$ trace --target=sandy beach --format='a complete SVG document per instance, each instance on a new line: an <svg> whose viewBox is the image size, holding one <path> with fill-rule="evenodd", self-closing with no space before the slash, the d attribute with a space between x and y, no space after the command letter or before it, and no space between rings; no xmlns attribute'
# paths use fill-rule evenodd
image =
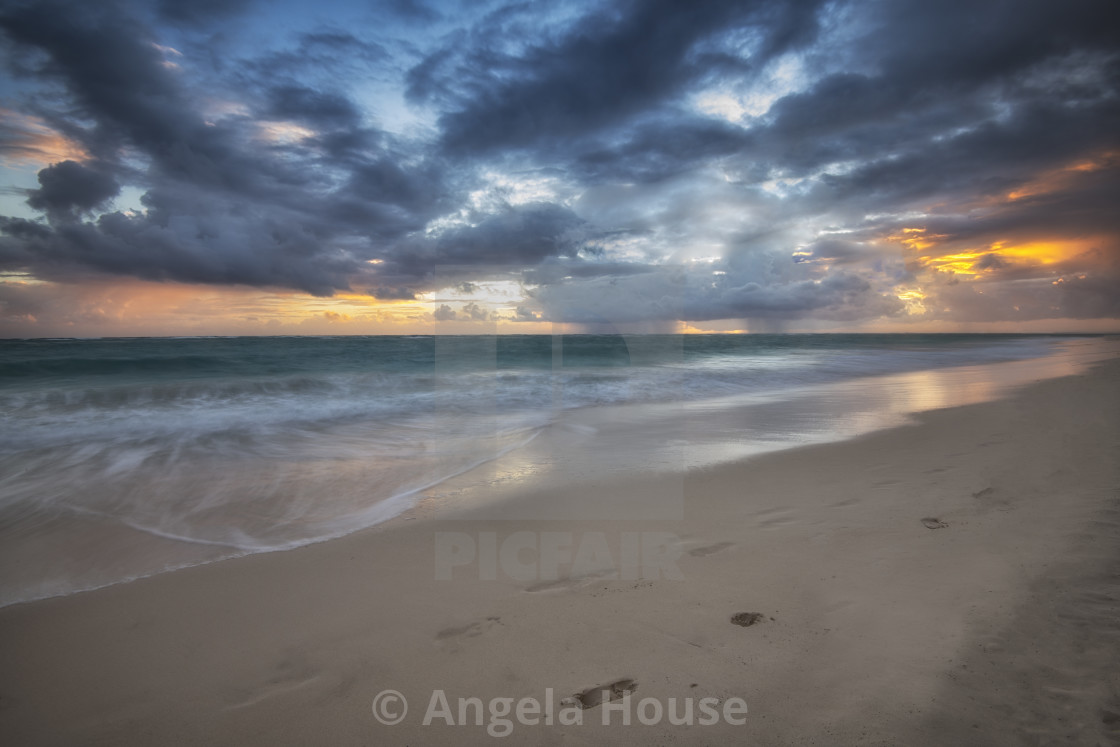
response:
<svg viewBox="0 0 1120 747"><path fill-rule="evenodd" d="M296 550L248 556L0 610L0 740L5 744L466 744L486 741L504 726L487 709L483 725L458 724L457 699L529 698L572 713L571 696L612 683L623 698L603 705L586 696L580 725L511 715L511 743L630 744L1108 744L1120 741L1120 459L1120 362L1112 360L1079 375L1037 382L1006 399L921 414L914 423L846 441L778 452L684 474L681 520L499 520L492 509L445 511L431 501L381 527ZM567 500L637 501L657 485L597 477L510 498L522 506ZM713 725L641 724L640 710L705 699L719 717ZM370 706L384 690L398 691L410 704L400 724L382 724ZM439 689L455 714L422 721ZM740 697L749 711L732 724L720 708Z"/></svg>
<svg viewBox="0 0 1120 747"><path fill-rule="evenodd" d="M418 0L0 0L0 747L269 747L474 744L1028 747L1120 745L1120 5L1102 0L983 2L768 0L546 2Z"/></svg>

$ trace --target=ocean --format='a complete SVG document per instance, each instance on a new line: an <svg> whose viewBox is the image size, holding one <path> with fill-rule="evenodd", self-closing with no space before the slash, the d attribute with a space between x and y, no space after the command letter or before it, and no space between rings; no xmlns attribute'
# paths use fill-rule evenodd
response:
<svg viewBox="0 0 1120 747"><path fill-rule="evenodd" d="M64 339L0 340L0 605L90 589L172 569L249 553L283 550L353 532L394 518L447 481L501 465L517 490L529 486L534 473L560 479L663 469L682 470L777 449L843 438L904 422L913 412L991 399L1033 379L1069 373L1100 357L1107 338L1004 335L616 335L435 337L431 336Z"/></svg>

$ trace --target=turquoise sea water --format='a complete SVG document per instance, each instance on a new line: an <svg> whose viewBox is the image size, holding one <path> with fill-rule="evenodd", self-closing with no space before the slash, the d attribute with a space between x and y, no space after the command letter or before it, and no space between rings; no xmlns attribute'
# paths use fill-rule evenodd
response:
<svg viewBox="0 0 1120 747"><path fill-rule="evenodd" d="M694 442L694 454L751 453L751 444L791 445L851 433L850 412L817 403L805 393L888 376L1053 357L1079 342L1070 337L997 335L589 335L585 336L185 338L0 341L0 569L0 605L73 591L232 555L284 549L355 531L397 515L422 491L494 460L552 461L554 470L579 470L581 457L559 462L546 452L561 441L536 436L579 422L582 453L612 456L612 464L642 469L641 460L624 456L653 448L606 424L628 422L611 414L644 406L651 414L684 407L691 413L689 432L673 439ZM722 417L750 401L755 416Z"/></svg>

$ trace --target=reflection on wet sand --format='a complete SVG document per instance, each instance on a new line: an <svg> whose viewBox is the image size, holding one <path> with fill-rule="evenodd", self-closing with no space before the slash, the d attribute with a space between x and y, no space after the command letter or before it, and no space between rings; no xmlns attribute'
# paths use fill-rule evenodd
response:
<svg viewBox="0 0 1120 747"><path fill-rule="evenodd" d="M554 422L528 445L426 492L416 508L420 513L447 515L492 505L495 518L626 518L669 519L679 515L683 500L683 472L788 448L853 438L876 430L905 425L919 412L974 404L1010 395L1022 386L1043 379L1074 375L1096 362L1120 355L1120 342L1108 338L1064 341L1056 354L1046 358L910 372L854 379L833 384L808 386L695 401L629 405L556 412ZM645 499L636 508L633 501L581 503L570 499L563 505L533 506L531 516L522 516L527 507L513 507L508 501L528 488L547 490L575 482L590 485L624 475L657 475L645 488Z"/></svg>

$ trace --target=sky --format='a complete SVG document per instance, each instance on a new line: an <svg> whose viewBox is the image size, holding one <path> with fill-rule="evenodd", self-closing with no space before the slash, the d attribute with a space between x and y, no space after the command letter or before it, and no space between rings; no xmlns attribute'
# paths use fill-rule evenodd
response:
<svg viewBox="0 0 1120 747"><path fill-rule="evenodd" d="M1112 0L758 1L440 2L433 0L103 0L84 2L0 0L0 337L149 335L640 332L1120 331L1120 5Z"/></svg>

